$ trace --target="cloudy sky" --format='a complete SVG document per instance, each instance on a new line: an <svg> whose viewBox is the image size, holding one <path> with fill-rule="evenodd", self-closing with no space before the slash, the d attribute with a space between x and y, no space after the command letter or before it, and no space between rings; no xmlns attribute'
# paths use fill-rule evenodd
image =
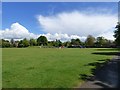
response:
<svg viewBox="0 0 120 90"><path fill-rule="evenodd" d="M84 41L88 35L93 35L94 37L103 36L108 39L114 40L113 33L114 35L115 26L118 20L118 3L116 2L48 2L15 2L3 2L2 5L2 30L0 30L0 37L6 39L12 39L10 38L19 39L28 38L28 39L32 38L36 38L42 35L47 36L48 40L52 40L59 39L63 41L65 41L69 40L73 38L78 38Z"/></svg>

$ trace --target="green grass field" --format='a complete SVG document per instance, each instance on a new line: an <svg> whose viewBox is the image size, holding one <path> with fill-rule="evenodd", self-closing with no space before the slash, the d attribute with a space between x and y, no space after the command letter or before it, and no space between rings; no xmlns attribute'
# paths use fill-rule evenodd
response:
<svg viewBox="0 0 120 90"><path fill-rule="evenodd" d="M90 63L99 62L101 63L108 59L112 58L114 55L114 53L112 54L107 53L110 52L115 52L118 50L114 49L79 49L68 49L46 48L4 48L6 49L2 49L2 64L2 82L3 88L41 88L39 87L46 88L66 88L77 87L85 80L82 80L80 74L92 75L92 73L91 69L96 68L95 66L89 65L88 64ZM95 55L96 52L101 52L96 54ZM106 52L102 54L101 55L102 52Z"/></svg>

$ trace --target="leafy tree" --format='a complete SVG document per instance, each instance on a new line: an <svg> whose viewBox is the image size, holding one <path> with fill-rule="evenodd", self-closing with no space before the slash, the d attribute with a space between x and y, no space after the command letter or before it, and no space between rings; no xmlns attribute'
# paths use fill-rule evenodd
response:
<svg viewBox="0 0 120 90"><path fill-rule="evenodd" d="M10 42L7 40L2 39L1 42L3 43L1 43L3 48L8 47L10 47Z"/></svg>
<svg viewBox="0 0 120 90"><path fill-rule="evenodd" d="M97 37L96 42L96 46L99 47L103 47L106 43L106 39L103 37Z"/></svg>
<svg viewBox="0 0 120 90"><path fill-rule="evenodd" d="M105 39L104 45L102 46L106 47L110 47L114 45L115 45L112 40Z"/></svg>
<svg viewBox="0 0 120 90"><path fill-rule="evenodd" d="M74 45L80 45L81 43L80 39L76 38L78 39L71 39L71 44Z"/></svg>
<svg viewBox="0 0 120 90"><path fill-rule="evenodd" d="M25 38L24 40L23 38L23 43L24 47L28 47L30 45L28 40Z"/></svg>
<svg viewBox="0 0 120 90"><path fill-rule="evenodd" d="M88 36L85 42L86 46L94 46L95 40L95 39L92 35L88 35Z"/></svg>
<svg viewBox="0 0 120 90"><path fill-rule="evenodd" d="M76 46L77 45L80 45L81 43L80 39L77 38L75 41Z"/></svg>
<svg viewBox="0 0 120 90"><path fill-rule="evenodd" d="M29 43L30 41L30 46L34 46L38 44L37 43L35 39L30 39Z"/></svg>
<svg viewBox="0 0 120 90"><path fill-rule="evenodd" d="M65 42L62 44L66 47L71 46L71 42L69 41Z"/></svg>
<svg viewBox="0 0 120 90"><path fill-rule="evenodd" d="M42 46L47 45L48 41L46 37L45 36L41 36L39 37L38 37L37 41L38 45L44 45Z"/></svg>
<svg viewBox="0 0 120 90"><path fill-rule="evenodd" d="M2 47L10 47L10 43L8 42L3 42L2 45Z"/></svg>
<svg viewBox="0 0 120 90"><path fill-rule="evenodd" d="M116 45L120 46L120 22L118 22L118 23L115 28L117 29L115 31L114 34L115 32L114 37L116 38L115 41Z"/></svg>
<svg viewBox="0 0 120 90"><path fill-rule="evenodd" d="M55 46L55 41L48 41L48 46Z"/></svg>
<svg viewBox="0 0 120 90"><path fill-rule="evenodd" d="M58 47L62 46L62 42L61 41L56 39L55 46Z"/></svg>
<svg viewBox="0 0 120 90"><path fill-rule="evenodd" d="M23 42L23 40L20 40L19 44L18 42L18 47L24 47Z"/></svg>
<svg viewBox="0 0 120 90"><path fill-rule="evenodd" d="M22 40L18 43L18 47L28 47L30 45L28 40L26 38Z"/></svg>
<svg viewBox="0 0 120 90"><path fill-rule="evenodd" d="M50 46L59 47L63 45L63 43L59 40L56 39L55 41L48 41L48 46Z"/></svg>
<svg viewBox="0 0 120 90"><path fill-rule="evenodd" d="M75 45L75 39L71 39L71 44L74 45Z"/></svg>

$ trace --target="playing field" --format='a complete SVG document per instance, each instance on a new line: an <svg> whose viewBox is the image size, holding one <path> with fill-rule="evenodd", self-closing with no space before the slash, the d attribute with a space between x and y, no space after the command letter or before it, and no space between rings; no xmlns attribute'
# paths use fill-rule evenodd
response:
<svg viewBox="0 0 120 90"><path fill-rule="evenodd" d="M45 88L43 87L50 88L65 88L78 87L84 80L80 78L82 77L81 74L90 75L92 75L92 73L91 69L96 68L96 66L89 63L94 63L99 62L101 63L111 58L115 55L116 50L114 49L83 49L77 48L79 49L70 49L64 48L66 49L50 48L4 48L6 49L2 49L2 61L3 59L2 66L2 76L3 84L2 82L3 88L41 88L39 87ZM112 54L108 53L111 52Z"/></svg>

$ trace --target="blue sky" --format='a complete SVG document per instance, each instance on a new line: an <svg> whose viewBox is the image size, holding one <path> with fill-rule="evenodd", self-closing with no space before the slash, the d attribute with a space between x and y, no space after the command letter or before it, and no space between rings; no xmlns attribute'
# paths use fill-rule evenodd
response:
<svg viewBox="0 0 120 90"><path fill-rule="evenodd" d="M40 22L43 22L41 21L42 19L46 20L51 17L57 17L57 15L60 16L59 14L63 13L67 13L67 15L71 15L69 14L75 11L84 13L88 15L88 14L92 14L95 15L95 14L103 16L104 15L112 16L113 15L117 15L118 11L118 9L117 2L15 2L3 2L2 5L2 30L5 30L7 28L9 29L13 23L17 22L18 23L27 29L30 33L37 34L45 34L50 33L54 34L55 32L54 33L47 29L46 30L44 29L48 27L43 27L46 25ZM42 16L41 19L38 19L39 16ZM56 18L52 19L55 20ZM72 33L68 34L71 35L71 34ZM63 31L62 33L64 33ZM67 33L66 31L65 33Z"/></svg>

